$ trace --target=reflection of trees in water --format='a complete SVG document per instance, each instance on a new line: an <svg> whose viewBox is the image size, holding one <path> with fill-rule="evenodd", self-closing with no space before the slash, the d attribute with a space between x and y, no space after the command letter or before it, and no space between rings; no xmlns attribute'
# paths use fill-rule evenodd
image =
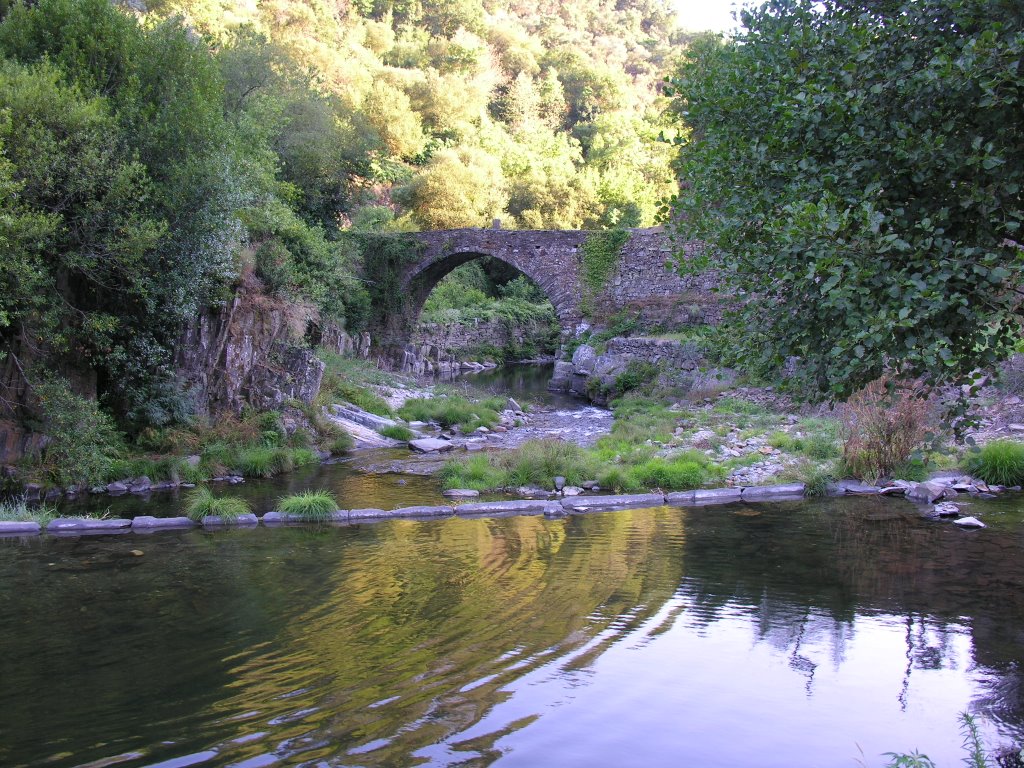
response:
<svg viewBox="0 0 1024 768"><path fill-rule="evenodd" d="M1020 670L1024 645L1024 561L1019 534L992 529L977 537L948 524L921 521L914 506L890 499L847 500L812 503L810 513L796 513L797 505L780 505L755 516L740 515L727 508L693 511L688 514L685 559L688 573L682 590L691 604L690 620L712 632L714 622L739 610L752 616L758 639L789 655L791 667L813 680L814 666L799 650L809 643L827 644L837 667L856 628L855 614L879 613L905 617L906 667L900 697L904 703L912 672L957 667L951 623L970 627L977 664L995 671L991 692L975 704L1018 725L1024 716Z"/></svg>

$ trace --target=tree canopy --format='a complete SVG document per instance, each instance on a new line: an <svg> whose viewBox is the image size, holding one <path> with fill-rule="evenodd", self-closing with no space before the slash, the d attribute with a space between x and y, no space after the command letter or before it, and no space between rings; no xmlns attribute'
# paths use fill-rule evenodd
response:
<svg viewBox="0 0 1024 768"><path fill-rule="evenodd" d="M733 40L706 37L691 47L673 82L676 112L685 125L678 168L681 190L673 208L676 233L706 242L703 263L717 263L736 301L735 325L749 361L778 365L791 355L801 358L795 383L802 390L842 398L888 371L934 384L969 381L973 372L1005 356L1020 333L1024 152L1024 8L1011 0L773 0L741 15L744 28Z"/></svg>

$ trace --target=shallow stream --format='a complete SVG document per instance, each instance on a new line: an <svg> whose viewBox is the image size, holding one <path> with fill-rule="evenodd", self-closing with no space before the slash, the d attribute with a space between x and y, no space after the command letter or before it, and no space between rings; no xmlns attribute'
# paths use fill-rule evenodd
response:
<svg viewBox="0 0 1024 768"><path fill-rule="evenodd" d="M882 766L885 752L921 750L943 767L962 764L959 712L975 713L990 747L1024 739L1024 500L1019 494L970 506L990 527L971 531L923 520L905 500L863 498L684 509L658 508L547 519L537 516L482 519L394 520L359 525L0 539L0 765L5 766L452 766L785 766ZM345 506L398 506L441 501L430 478L364 473L339 463L231 488L267 508L282 493L322 483L334 489ZM178 501L154 497L143 514L174 514ZM143 501L104 499L115 515L132 513L114 506Z"/></svg>

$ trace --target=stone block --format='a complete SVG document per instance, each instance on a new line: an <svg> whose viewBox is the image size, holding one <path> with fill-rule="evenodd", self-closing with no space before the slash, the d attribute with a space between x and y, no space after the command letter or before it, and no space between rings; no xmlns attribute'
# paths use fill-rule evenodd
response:
<svg viewBox="0 0 1024 768"><path fill-rule="evenodd" d="M563 499L561 503L563 508L570 511L596 511L633 508L642 508L662 506L665 504L665 495L658 493L648 493L646 494L612 495L602 496L579 496Z"/></svg>
<svg viewBox="0 0 1024 768"><path fill-rule="evenodd" d="M232 526L247 527L259 525L259 520L254 513L245 513L233 519L226 519L219 516L207 516L202 519L202 525L205 527L225 527Z"/></svg>
<svg viewBox="0 0 1024 768"><path fill-rule="evenodd" d="M803 483L790 483L765 486L744 487L741 492L741 496L742 500L769 500L781 498L796 498L803 497L805 491L805 487Z"/></svg>
<svg viewBox="0 0 1024 768"><path fill-rule="evenodd" d="M479 515L488 514L519 513L523 514L560 512L563 508L559 502L534 499L532 500L521 500L469 503L460 505L455 508L456 515Z"/></svg>
<svg viewBox="0 0 1024 768"><path fill-rule="evenodd" d="M195 522L186 517L175 517L161 518L150 516L137 516L131 522L132 529L148 529L187 528L196 526Z"/></svg>
<svg viewBox="0 0 1024 768"><path fill-rule="evenodd" d="M116 531L130 528L133 520L120 518L102 519L74 518L57 518L48 524L47 531L52 533L88 531Z"/></svg>

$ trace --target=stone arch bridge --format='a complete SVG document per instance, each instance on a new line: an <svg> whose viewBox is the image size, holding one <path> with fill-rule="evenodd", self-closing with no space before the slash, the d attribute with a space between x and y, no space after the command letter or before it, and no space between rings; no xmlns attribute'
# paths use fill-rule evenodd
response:
<svg viewBox="0 0 1024 768"><path fill-rule="evenodd" d="M411 233L420 246L419 258L400 272L397 283L404 298L402 311L384 319L375 334L385 354L393 359L402 357L426 300L437 283L456 267L485 255L506 263L536 283L553 304L565 339L577 333L585 324L601 325L625 309L647 326L716 322L718 307L710 292L715 281L712 273L680 277L668 263L679 249L660 228L630 230L613 271L600 294L590 298L591 314L585 318L583 308L584 285L581 280L584 242L594 233L574 230L511 230L475 228ZM684 254L690 253L695 244L687 243L681 247Z"/></svg>

